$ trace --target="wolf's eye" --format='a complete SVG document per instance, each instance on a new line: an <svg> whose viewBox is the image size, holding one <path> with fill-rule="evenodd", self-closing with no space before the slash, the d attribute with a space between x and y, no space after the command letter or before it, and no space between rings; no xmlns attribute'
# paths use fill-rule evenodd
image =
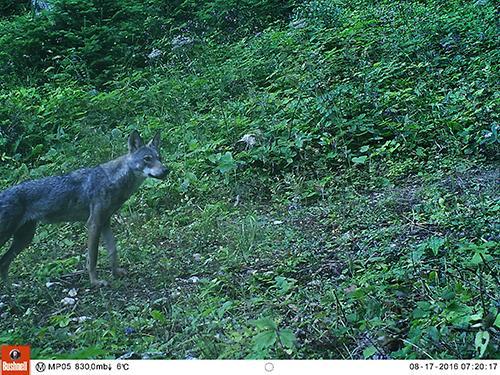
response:
<svg viewBox="0 0 500 375"><path fill-rule="evenodd" d="M147 162L151 162L152 160L152 156L148 155L144 156L144 161Z"/></svg>

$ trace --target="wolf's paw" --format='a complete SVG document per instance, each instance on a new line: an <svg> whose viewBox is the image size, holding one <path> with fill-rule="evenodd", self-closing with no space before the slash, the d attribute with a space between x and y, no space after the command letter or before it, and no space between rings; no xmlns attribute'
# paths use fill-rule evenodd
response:
<svg viewBox="0 0 500 375"><path fill-rule="evenodd" d="M127 275L127 270L123 268L117 268L113 270L113 276L116 277L121 277Z"/></svg>
<svg viewBox="0 0 500 375"><path fill-rule="evenodd" d="M103 280L92 280L91 283L92 287L98 288L105 287L109 286L109 283L107 281Z"/></svg>

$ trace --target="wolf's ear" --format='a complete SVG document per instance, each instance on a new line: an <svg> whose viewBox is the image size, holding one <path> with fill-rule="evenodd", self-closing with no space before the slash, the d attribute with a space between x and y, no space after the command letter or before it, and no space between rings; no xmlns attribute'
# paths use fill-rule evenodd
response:
<svg viewBox="0 0 500 375"><path fill-rule="evenodd" d="M136 130L133 130L130 135L128 139L128 147L129 153L131 153L142 147L144 145L144 141Z"/></svg>
<svg viewBox="0 0 500 375"><path fill-rule="evenodd" d="M155 135L147 145L147 146L155 148L157 150L159 150L161 142L161 137L160 130L158 130Z"/></svg>

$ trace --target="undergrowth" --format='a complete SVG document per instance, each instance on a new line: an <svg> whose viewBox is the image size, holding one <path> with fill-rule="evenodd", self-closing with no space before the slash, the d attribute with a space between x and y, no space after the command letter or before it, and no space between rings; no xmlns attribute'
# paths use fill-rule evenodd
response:
<svg viewBox="0 0 500 375"><path fill-rule="evenodd" d="M31 343L35 357L42 358L380 358L494 358L499 351L498 242L499 238L498 143L498 47L496 11L493 1L346 1L340 0L282 1L195 1L55 0L43 11L9 1L0 11L0 187L105 161L124 153L126 136L133 128L148 136L161 129L165 161L173 171L165 183L148 182L127 202L114 221L122 259L130 274L113 282L109 289L90 290L84 270L84 226L75 224L40 227L34 242L13 264L14 292L0 291L0 343ZM65 305L60 301L76 292L76 305ZM109 278L103 255L99 271Z"/></svg>

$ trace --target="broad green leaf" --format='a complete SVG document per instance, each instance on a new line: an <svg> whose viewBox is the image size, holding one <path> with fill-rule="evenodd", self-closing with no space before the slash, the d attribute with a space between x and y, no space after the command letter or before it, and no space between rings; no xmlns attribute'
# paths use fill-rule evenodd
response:
<svg viewBox="0 0 500 375"><path fill-rule="evenodd" d="M439 331L438 330L435 326L431 326L430 328L429 326L428 333L429 337L434 341L438 341L440 337Z"/></svg>
<svg viewBox="0 0 500 375"><path fill-rule="evenodd" d="M419 246L412 252L411 256L413 261L414 262L416 263L420 261L424 253L425 249L425 247L423 246Z"/></svg>
<svg viewBox="0 0 500 375"><path fill-rule="evenodd" d="M429 239L428 244L429 247L432 251L435 256L437 256L439 251L439 250L444 243L446 241L442 238L437 237L433 237Z"/></svg>
<svg viewBox="0 0 500 375"><path fill-rule="evenodd" d="M275 330L277 329L277 327L276 323L272 320L268 318L263 318L256 320L252 321L252 324L256 326L256 327L260 329Z"/></svg>
<svg viewBox="0 0 500 375"><path fill-rule="evenodd" d="M293 333L290 329L281 329L283 330L279 330L279 337L282 344L286 347L291 349L294 348L296 339L294 334Z"/></svg>
<svg viewBox="0 0 500 375"><path fill-rule="evenodd" d="M69 325L70 321L70 320L69 316L67 316L63 317L60 321L59 319L59 327L64 328L62 327L67 327Z"/></svg>
<svg viewBox="0 0 500 375"><path fill-rule="evenodd" d="M420 318L426 317L430 314L429 313L428 311L425 311L420 308L416 308L413 312L413 317L417 319Z"/></svg>
<svg viewBox="0 0 500 375"><path fill-rule="evenodd" d="M227 152L219 158L218 163L218 167L219 171L223 174L227 173L235 169L236 168L236 164L231 153L232 152Z"/></svg>
<svg viewBox="0 0 500 375"><path fill-rule="evenodd" d="M439 279L438 275L436 271L432 271L430 272L428 277L429 281L436 283L438 283Z"/></svg>
<svg viewBox="0 0 500 375"><path fill-rule="evenodd" d="M219 318L222 318L226 311L230 309L232 307L233 303L230 301L225 301L222 306L217 309L219 310L217 310Z"/></svg>
<svg viewBox="0 0 500 375"><path fill-rule="evenodd" d="M421 308L423 310L428 311L430 309L431 305L428 301L419 301L417 302L416 303L417 307Z"/></svg>
<svg viewBox="0 0 500 375"><path fill-rule="evenodd" d="M469 263L471 264L469 265L477 266L483 263L483 258L488 262L493 260L492 256L488 254L487 250L483 249L477 249Z"/></svg>
<svg viewBox="0 0 500 375"><path fill-rule="evenodd" d="M456 294L455 293L452 289L447 288L442 291L441 296L444 300L450 300L454 298ZM452 307L450 305L449 307L450 311Z"/></svg>
<svg viewBox="0 0 500 375"><path fill-rule="evenodd" d="M162 323L166 321L165 315L161 312L157 310L152 310L150 314L153 318L154 319Z"/></svg>
<svg viewBox="0 0 500 375"><path fill-rule="evenodd" d="M355 157L354 157L350 160L356 164L364 164L366 161L368 157L364 155L363 156Z"/></svg>
<svg viewBox="0 0 500 375"><path fill-rule="evenodd" d="M416 155L420 157L421 157L425 156L425 152L423 148L421 147L417 147L416 151Z"/></svg>
<svg viewBox="0 0 500 375"><path fill-rule="evenodd" d="M363 350L363 355L364 359L366 359L370 357L377 352L377 350L373 345L368 347Z"/></svg>
<svg viewBox="0 0 500 375"><path fill-rule="evenodd" d="M286 278L279 276L275 278L276 284L276 286L280 295L284 295L285 294L292 288L293 284L293 283L288 281Z"/></svg>
<svg viewBox="0 0 500 375"><path fill-rule="evenodd" d="M482 358L485 352L488 345L490 338L490 334L486 331L480 331L476 333L475 342L475 347L476 351L479 355L479 358Z"/></svg>
<svg viewBox="0 0 500 375"><path fill-rule="evenodd" d="M256 335L254 339L254 350L259 351L261 351L274 345L275 341L276 343L277 336L275 331L265 331Z"/></svg>

